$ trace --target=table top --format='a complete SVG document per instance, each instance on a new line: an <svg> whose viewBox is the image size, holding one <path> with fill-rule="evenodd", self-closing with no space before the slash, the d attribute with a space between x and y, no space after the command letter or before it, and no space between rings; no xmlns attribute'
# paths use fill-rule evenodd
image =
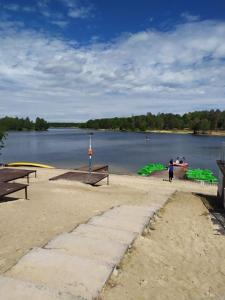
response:
<svg viewBox="0 0 225 300"><path fill-rule="evenodd" d="M110 175L106 174L108 173L92 173L76 172L68 172L61 175L52 178L49 180L66 180L83 182L84 183L93 185L97 183Z"/></svg>
<svg viewBox="0 0 225 300"><path fill-rule="evenodd" d="M14 169L10 169L4 168L6 169L0 169L0 182L6 182L14 180L25 177L34 172L35 172L34 170L30 170Z"/></svg>
<svg viewBox="0 0 225 300"><path fill-rule="evenodd" d="M6 195L10 194L25 188L29 185L25 184L17 183L12 183L0 182L0 197L2 197Z"/></svg>

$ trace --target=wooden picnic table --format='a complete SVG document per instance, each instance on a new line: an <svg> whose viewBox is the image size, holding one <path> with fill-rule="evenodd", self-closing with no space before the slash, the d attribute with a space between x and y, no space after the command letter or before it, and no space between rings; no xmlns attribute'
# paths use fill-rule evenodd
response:
<svg viewBox="0 0 225 300"><path fill-rule="evenodd" d="M90 173L86 172L80 172L76 171L78 172L67 172L58 176L48 179L51 180L63 180L78 181L87 184L94 185L105 178L107 178L107 184L109 184L109 174L107 173L100 173L94 172Z"/></svg>
<svg viewBox="0 0 225 300"><path fill-rule="evenodd" d="M93 165L91 169L92 172L108 172L109 170L109 166L107 165ZM85 166L82 166L74 170L84 171L88 172L89 170L89 166L87 165L83 165Z"/></svg>
<svg viewBox="0 0 225 300"><path fill-rule="evenodd" d="M28 185L26 184L16 183L0 182L0 198L12 193L16 192L20 190L25 189L25 199L27 199L27 187Z"/></svg>
<svg viewBox="0 0 225 300"><path fill-rule="evenodd" d="M0 169L0 182L7 182L21 178L27 177L27 182L29 185L29 176L31 173L35 173L35 179L36 177L36 170L29 170L19 169L3 168L5 169Z"/></svg>

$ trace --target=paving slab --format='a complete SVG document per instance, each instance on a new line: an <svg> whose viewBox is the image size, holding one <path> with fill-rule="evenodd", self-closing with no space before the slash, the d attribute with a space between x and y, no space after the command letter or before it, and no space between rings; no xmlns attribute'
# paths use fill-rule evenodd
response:
<svg viewBox="0 0 225 300"><path fill-rule="evenodd" d="M139 210L135 208L116 207L103 213L102 216L111 218L115 218L122 217L126 219L127 220L133 220L136 222L140 222L143 220L147 221L148 219L152 217L157 210L155 208L151 208L153 209L147 211L143 210Z"/></svg>
<svg viewBox="0 0 225 300"><path fill-rule="evenodd" d="M111 274L115 265L119 264L124 254L137 235L141 233L154 214L162 206L157 204L153 204L148 206L142 206L122 205L111 209L105 212L100 216L96 216L89 220L87 224L80 225L70 233L66 233L58 236L47 244L44 248L37 248L32 250L19 261L6 275L13 278L0 278L0 299L9 300L20 300L24 299L35 300L79 300L83 299L87 300L96 298ZM6 294L8 298L1 296Z"/></svg>
<svg viewBox="0 0 225 300"><path fill-rule="evenodd" d="M116 241L112 241L103 239L98 239L76 235L68 233L66 233L58 236L47 244L45 247L47 249L56 249L62 252L70 255L74 255L84 257L95 260L99 262L108 264L115 265L119 263L127 249L130 244L124 244Z"/></svg>
<svg viewBox="0 0 225 300"><path fill-rule="evenodd" d="M62 293L58 290L50 289L48 287L41 285L36 285L32 283L14 279L12 278L0 276L0 299L5 300L41 300L85 300L84 298L80 297L76 297L66 293Z"/></svg>
<svg viewBox="0 0 225 300"><path fill-rule="evenodd" d="M154 213L162 206L157 204L153 204L149 206L125 205L123 205L114 207L111 209L106 211L105 213L117 212L122 214L127 215L131 214L136 213L136 216L140 217L142 216L151 217L153 212Z"/></svg>
<svg viewBox="0 0 225 300"><path fill-rule="evenodd" d="M71 234L78 236L87 237L98 240L106 240L120 242L128 245L131 244L137 235L137 233L134 233L126 230L114 229L106 227L98 226L87 224L80 224L76 229L71 232Z"/></svg>
<svg viewBox="0 0 225 300"><path fill-rule="evenodd" d="M116 229L124 230L129 231L135 233L142 233L142 232L147 224L148 224L149 218L145 217L141 218L143 219L138 220L134 218L127 218L122 215L113 218L102 215L103 216L98 216L94 217L89 220L88 224L93 225L94 225Z"/></svg>
<svg viewBox="0 0 225 300"><path fill-rule="evenodd" d="M89 300L95 298L101 290L112 271L112 267L84 258L68 255L56 250L52 250L39 248L35 248L22 258L6 275L18 279L31 282L35 284L47 285L48 287L72 294L77 297L82 297Z"/></svg>

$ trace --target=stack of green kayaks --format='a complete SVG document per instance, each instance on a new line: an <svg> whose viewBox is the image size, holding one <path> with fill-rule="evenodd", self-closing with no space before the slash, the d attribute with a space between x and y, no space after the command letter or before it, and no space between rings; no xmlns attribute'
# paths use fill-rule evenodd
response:
<svg viewBox="0 0 225 300"><path fill-rule="evenodd" d="M138 170L138 174L142 176L147 176L156 171L161 171L166 169L167 168L163 165L159 163L151 163Z"/></svg>
<svg viewBox="0 0 225 300"><path fill-rule="evenodd" d="M186 178L189 180L198 181L202 181L208 183L217 183L218 181L218 180L213 174L211 170L205 169L188 169L186 173Z"/></svg>

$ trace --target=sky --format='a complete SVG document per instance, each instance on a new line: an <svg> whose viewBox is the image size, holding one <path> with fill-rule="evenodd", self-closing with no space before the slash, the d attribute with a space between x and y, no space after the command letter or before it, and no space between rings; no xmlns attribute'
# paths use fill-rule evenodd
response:
<svg viewBox="0 0 225 300"><path fill-rule="evenodd" d="M156 113L162 112L183 113L196 110L225 109L225 0L154 0L6 0L0 0L0 118L6 115L22 117L28 116L33 119L39 116L49 121L70 122L78 122L96 118L145 114L149 112Z"/></svg>

